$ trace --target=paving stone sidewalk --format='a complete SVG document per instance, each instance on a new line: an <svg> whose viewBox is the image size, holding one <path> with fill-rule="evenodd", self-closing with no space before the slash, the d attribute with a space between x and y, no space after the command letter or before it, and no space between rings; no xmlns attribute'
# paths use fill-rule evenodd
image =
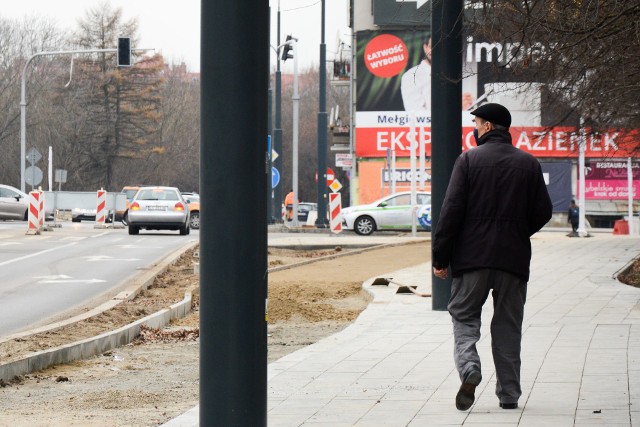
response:
<svg viewBox="0 0 640 427"><path fill-rule="evenodd" d="M478 345L482 361L483 382L476 391L476 404L467 412L456 411L454 400L460 383L453 362L453 341L451 321L448 312L431 310L431 298L394 294L394 287L374 289L376 298L353 324L341 332L271 363L268 372L268 425L276 427L299 426L459 426L577 426L588 425L629 426L640 424L640 290L617 282L613 276L640 254L640 238L597 233L592 238L569 238L559 232L540 232L532 240L534 252L524 320L522 379L523 393L517 410L500 410L495 393L495 373L492 360L489 327L492 311L492 298L488 299L483 312L482 337ZM420 292L430 292L430 263L388 274L403 284L416 284ZM197 407L165 425L173 427L198 425Z"/></svg>

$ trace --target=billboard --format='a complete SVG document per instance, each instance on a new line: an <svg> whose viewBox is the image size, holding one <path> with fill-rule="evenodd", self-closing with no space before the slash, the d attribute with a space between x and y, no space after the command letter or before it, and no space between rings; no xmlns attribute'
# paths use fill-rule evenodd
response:
<svg viewBox="0 0 640 427"><path fill-rule="evenodd" d="M427 30L397 30L393 31L362 31L357 33L357 77L356 128L355 132L357 157L384 157L388 148L396 150L396 156L408 156L410 148L415 144L424 144L429 156L431 140L430 133L432 107L431 102L431 36ZM481 42L468 36L463 52L462 110L463 138L460 142L464 151L474 146L472 116L469 111L482 102L496 102L506 106L512 114L511 132L515 146L538 157L562 158L577 157L580 135L575 127L550 126L542 120L543 103L542 98L543 84L504 81L494 82L487 79L485 67L500 56L503 46L498 43ZM628 157L632 153L624 147L632 147L637 139L637 132L622 133L619 129L585 135L586 157Z"/></svg>
<svg viewBox="0 0 640 427"><path fill-rule="evenodd" d="M393 151L398 159L408 159L413 148L418 154L423 145L426 158L431 157L431 110L438 107L437 100L431 100L431 33L424 29L360 31L356 34L356 75L355 152L358 160L359 190L359 203L370 202L373 195L384 191L384 183L380 182L380 164L365 166L366 163L384 159L389 151ZM469 36L466 40L462 51L463 69L461 109L462 125L462 140L449 142L461 145L463 151L475 148L473 116L469 113L484 102L497 102L508 108L512 116L511 134L514 146L541 159L577 159L580 145L584 142L586 158L625 158L631 156L638 139L637 131L605 130L591 134L587 128L582 136L576 126L557 126L557 117L550 113L558 106L546 105L544 83L518 81L509 67L509 60L522 59L522 55L535 56L536 49L517 49L519 58L513 58L514 44L491 43ZM563 210L568 206L566 183L563 179L562 189L554 203L554 209ZM493 72L496 63L504 64L500 78L494 77ZM607 194L623 194L617 187L610 190Z"/></svg>
<svg viewBox="0 0 640 427"><path fill-rule="evenodd" d="M610 159L590 161L590 165L585 168L585 199L596 200L628 200L628 166L626 161L617 161ZM640 197L640 163L636 162L632 162L632 184L633 198L636 199Z"/></svg>

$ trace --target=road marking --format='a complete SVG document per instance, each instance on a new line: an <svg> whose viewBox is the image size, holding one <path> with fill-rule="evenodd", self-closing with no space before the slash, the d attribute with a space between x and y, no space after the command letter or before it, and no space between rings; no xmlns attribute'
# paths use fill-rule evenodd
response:
<svg viewBox="0 0 640 427"><path fill-rule="evenodd" d="M12 242L8 241L10 242L0 242L0 246L5 246L16 245L20 245L23 243L19 242Z"/></svg>
<svg viewBox="0 0 640 427"><path fill-rule="evenodd" d="M65 279L69 279L72 277L62 274L58 275L42 276L33 277L36 279L53 280Z"/></svg>
<svg viewBox="0 0 640 427"><path fill-rule="evenodd" d="M36 283L41 284L52 284L73 283L82 283L86 284L97 283L102 283L107 281L105 280L98 279L92 278L94 279L75 279L71 280L67 279L59 279L41 280Z"/></svg>
<svg viewBox="0 0 640 427"><path fill-rule="evenodd" d="M127 249L164 249L164 247L156 246L149 246L143 245L145 246L126 244L128 245L117 245L115 246L120 248Z"/></svg>
<svg viewBox="0 0 640 427"><path fill-rule="evenodd" d="M8 260L1 263L0 262L0 266L8 265L9 264L27 259L40 256L42 254L54 251L58 251L63 248L75 245L78 243L74 242L73 242L66 245L64 245L34 253L24 256Z"/></svg>
<svg viewBox="0 0 640 427"><path fill-rule="evenodd" d="M79 241L83 240L87 238L86 236L82 237L74 236L68 236L60 239L60 241Z"/></svg>
<svg viewBox="0 0 640 427"><path fill-rule="evenodd" d="M82 258L86 259L88 262L105 261L140 261L140 259L136 258L120 259L116 259L109 256L101 255L96 255L94 256L87 256Z"/></svg>

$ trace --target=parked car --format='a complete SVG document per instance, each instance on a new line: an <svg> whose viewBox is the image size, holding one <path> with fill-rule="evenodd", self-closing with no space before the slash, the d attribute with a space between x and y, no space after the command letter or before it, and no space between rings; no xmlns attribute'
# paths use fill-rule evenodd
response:
<svg viewBox="0 0 640 427"><path fill-rule="evenodd" d="M200 225L200 217L199 213L200 207L200 196L196 193L188 193L186 192L181 194L187 203L190 215L190 227L193 229L199 229Z"/></svg>
<svg viewBox="0 0 640 427"><path fill-rule="evenodd" d="M394 230L411 229L412 221L411 192L402 192L386 196L372 203L350 207L342 209L342 223L344 229L352 230L361 235L369 235L378 230ZM427 192L417 192L417 207L416 218L421 226L426 229L430 229L430 216L431 194Z"/></svg>
<svg viewBox="0 0 640 427"><path fill-rule="evenodd" d="M0 220L28 220L29 199L29 195L16 188L8 185L0 184ZM53 210L45 211L45 220L50 221L54 219L54 214Z"/></svg>
<svg viewBox="0 0 640 427"><path fill-rule="evenodd" d="M189 210L187 204L177 188L173 187L153 186L155 187L141 187L136 194L131 204L127 214L128 222L128 231L130 235L137 235L141 229L152 230L179 230L181 235L188 235L190 230L189 221Z"/></svg>
<svg viewBox="0 0 640 427"><path fill-rule="evenodd" d="M29 200L28 195L18 189L11 186L0 184L0 219L5 220L13 219L16 220L27 220L28 216Z"/></svg>
<svg viewBox="0 0 640 427"><path fill-rule="evenodd" d="M73 208L72 213L72 222L91 221L96 221L96 209ZM109 210L105 217L105 223L111 223L113 218L113 210Z"/></svg>
<svg viewBox="0 0 640 427"><path fill-rule="evenodd" d="M298 222L302 224L306 223L309 217L310 212L316 212L316 219L317 217L317 203L309 202L298 202ZM282 221L284 222L289 221L285 218L287 218L287 213L286 209L283 204L281 207L281 213Z"/></svg>

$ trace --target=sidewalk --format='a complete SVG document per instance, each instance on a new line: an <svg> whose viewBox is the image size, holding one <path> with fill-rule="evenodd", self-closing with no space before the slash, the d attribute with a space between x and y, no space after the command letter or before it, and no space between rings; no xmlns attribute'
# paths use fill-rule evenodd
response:
<svg viewBox="0 0 640 427"><path fill-rule="evenodd" d="M483 334L478 346L482 361L483 382L476 391L476 402L469 412L456 411L454 401L460 382L453 364L452 323L447 312L431 310L431 299L393 293L390 288L374 288L375 299L351 326L339 333L271 363L268 370L268 426L431 426L436 425L509 426L640 425L640 314L640 290L617 282L611 277L640 253L640 238L599 233L590 238L567 238L563 232L541 232L532 239L534 253L523 329L522 396L517 410L501 410L494 392L495 380L489 332L492 304L490 297L483 312ZM429 292L429 263L389 274L403 284L417 284L421 292ZM164 425L173 427L198 425L198 407Z"/></svg>

